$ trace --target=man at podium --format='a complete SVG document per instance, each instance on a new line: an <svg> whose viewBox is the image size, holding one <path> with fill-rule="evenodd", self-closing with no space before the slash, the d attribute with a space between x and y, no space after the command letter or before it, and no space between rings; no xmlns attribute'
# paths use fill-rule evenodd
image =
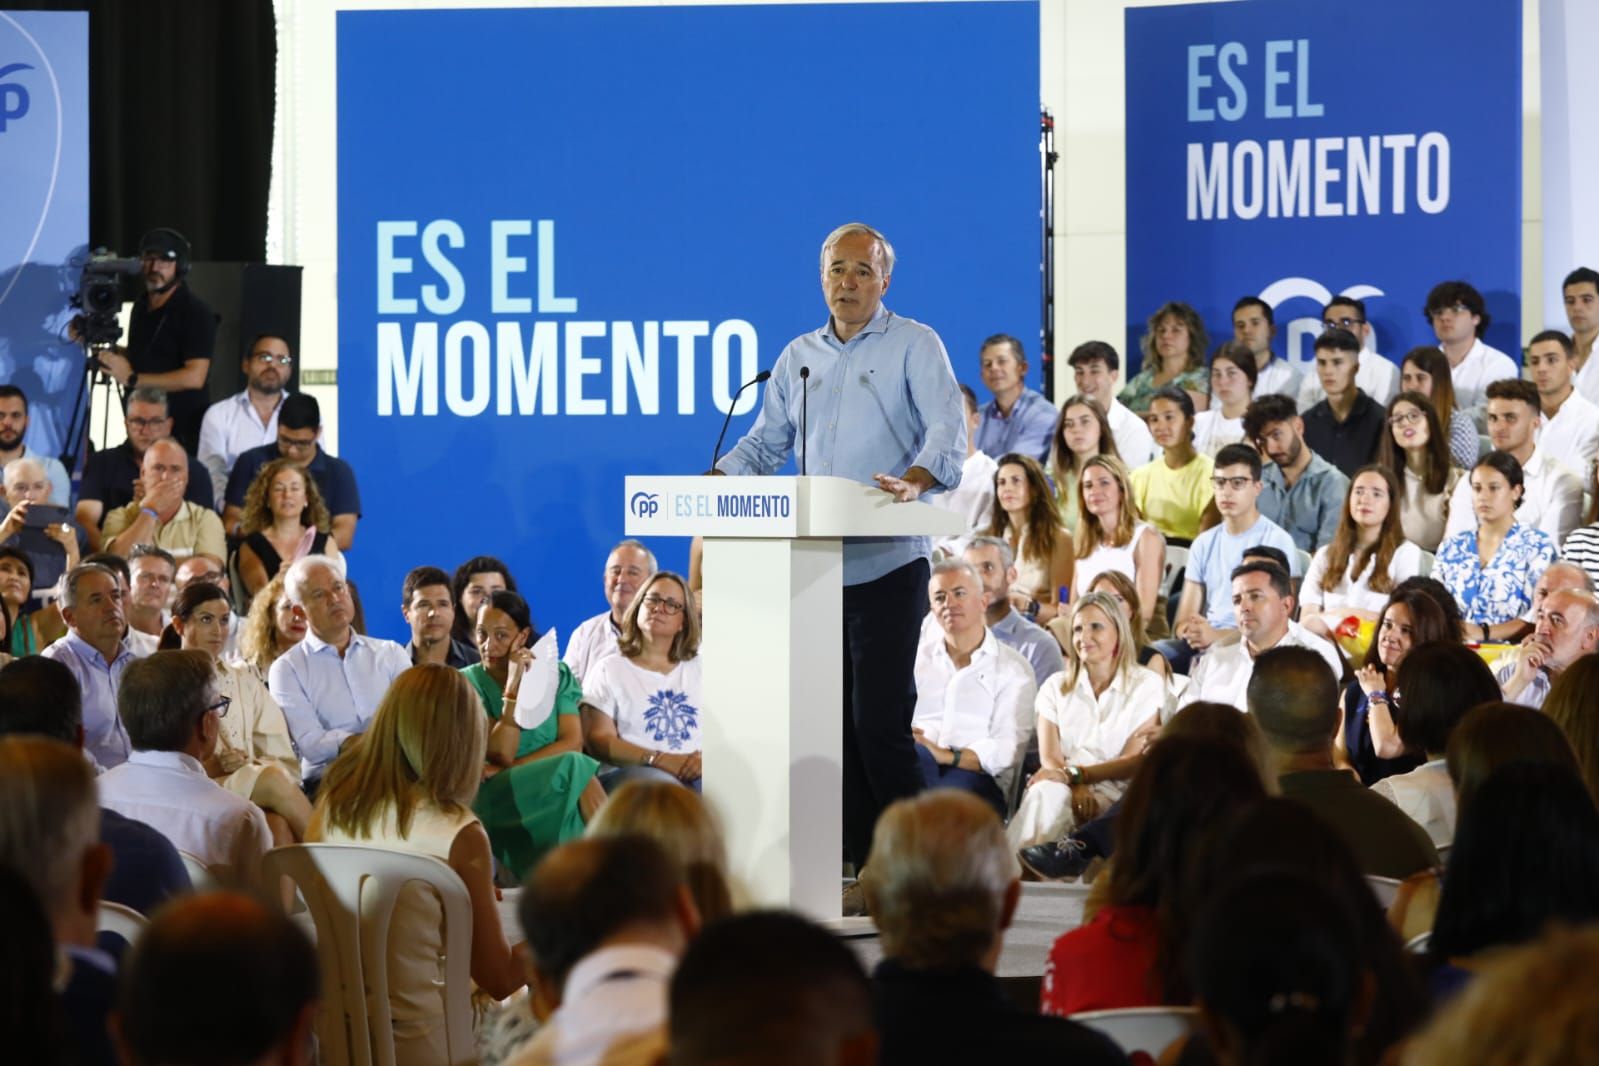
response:
<svg viewBox="0 0 1599 1066"><path fill-rule="evenodd" d="M715 474L772 475L797 456L801 474L828 475L874 484L903 502L958 486L967 447L961 395L945 349L934 329L891 312L881 305L896 262L893 248L881 233L862 223L848 223L829 234L821 249L821 285L830 314L828 323L791 341L778 356L754 427L716 465ZM867 860L876 818L888 804L922 789L922 776L910 726L916 703L914 665L921 622L928 609L930 540L924 537L847 539L843 547L844 847L857 869Z"/></svg>

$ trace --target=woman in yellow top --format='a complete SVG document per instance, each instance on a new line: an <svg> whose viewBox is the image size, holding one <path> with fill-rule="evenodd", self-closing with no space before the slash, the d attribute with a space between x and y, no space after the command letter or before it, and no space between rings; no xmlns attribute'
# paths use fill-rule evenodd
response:
<svg viewBox="0 0 1599 1066"><path fill-rule="evenodd" d="M1131 472L1131 483L1134 501L1139 509L1161 532L1171 544L1188 545L1204 527L1202 520L1214 497L1212 482L1214 460L1196 450L1193 439L1196 414L1191 396L1181 388L1169 387L1158 391L1151 402L1148 423L1155 441L1163 450L1163 455Z"/></svg>

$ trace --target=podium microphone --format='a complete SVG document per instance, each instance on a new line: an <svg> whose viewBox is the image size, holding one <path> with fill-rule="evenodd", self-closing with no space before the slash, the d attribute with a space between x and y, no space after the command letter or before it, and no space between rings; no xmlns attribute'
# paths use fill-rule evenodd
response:
<svg viewBox="0 0 1599 1066"><path fill-rule="evenodd" d="M802 396L802 408L800 470L801 476L805 476L807 471L808 436L808 380L810 373L808 366L802 366L799 375L801 380Z"/></svg>
<svg viewBox="0 0 1599 1066"><path fill-rule="evenodd" d="M767 381L771 376L771 370L762 370L752 379L742 385L734 395L713 452L713 460L711 468L713 472L722 453L721 449L733 412L736 407L738 398L746 389L754 385Z"/></svg>

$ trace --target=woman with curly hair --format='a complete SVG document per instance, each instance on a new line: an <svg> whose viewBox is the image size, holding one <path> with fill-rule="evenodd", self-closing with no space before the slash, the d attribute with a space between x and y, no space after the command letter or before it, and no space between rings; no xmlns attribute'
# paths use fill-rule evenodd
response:
<svg viewBox="0 0 1599 1066"><path fill-rule="evenodd" d="M1056 616L1063 599L1059 592L1070 587L1074 554L1072 539L1063 527L1042 466L1033 457L1010 453L1000 458L994 479L995 501L985 534L1006 539L1014 553L1017 576L1009 595L1015 609L1041 626Z"/></svg>
<svg viewBox="0 0 1599 1066"><path fill-rule="evenodd" d="M331 517L313 478L289 460L280 458L264 464L246 493L241 529L244 539L237 552L238 569L247 594L252 597L285 566L308 554L339 555L338 547L330 538Z"/></svg>
<svg viewBox="0 0 1599 1066"><path fill-rule="evenodd" d="M254 671L263 684L267 683L268 670L275 660L303 639L309 625L303 607L289 601L284 589L284 574L280 572L268 582L253 601L241 632L237 647L239 658Z"/></svg>
<svg viewBox="0 0 1599 1066"><path fill-rule="evenodd" d="M1209 384L1204 363L1205 354L1209 347L1208 335L1198 313L1185 302L1167 302L1149 317L1146 332L1140 340L1144 368L1129 381L1118 398L1139 415L1147 414L1154 393L1169 385L1175 385L1190 393L1197 411L1205 411L1209 405Z"/></svg>

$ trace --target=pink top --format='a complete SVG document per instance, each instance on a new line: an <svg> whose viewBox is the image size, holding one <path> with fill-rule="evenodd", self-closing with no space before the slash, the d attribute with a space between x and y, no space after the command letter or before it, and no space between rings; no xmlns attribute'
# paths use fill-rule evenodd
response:
<svg viewBox="0 0 1599 1066"><path fill-rule="evenodd" d="M1064 1016L1086 1011L1163 1005L1155 963L1158 936L1154 911L1144 906L1106 906L1088 923L1059 937L1052 947L1044 971L1041 996L1042 1014Z"/></svg>

